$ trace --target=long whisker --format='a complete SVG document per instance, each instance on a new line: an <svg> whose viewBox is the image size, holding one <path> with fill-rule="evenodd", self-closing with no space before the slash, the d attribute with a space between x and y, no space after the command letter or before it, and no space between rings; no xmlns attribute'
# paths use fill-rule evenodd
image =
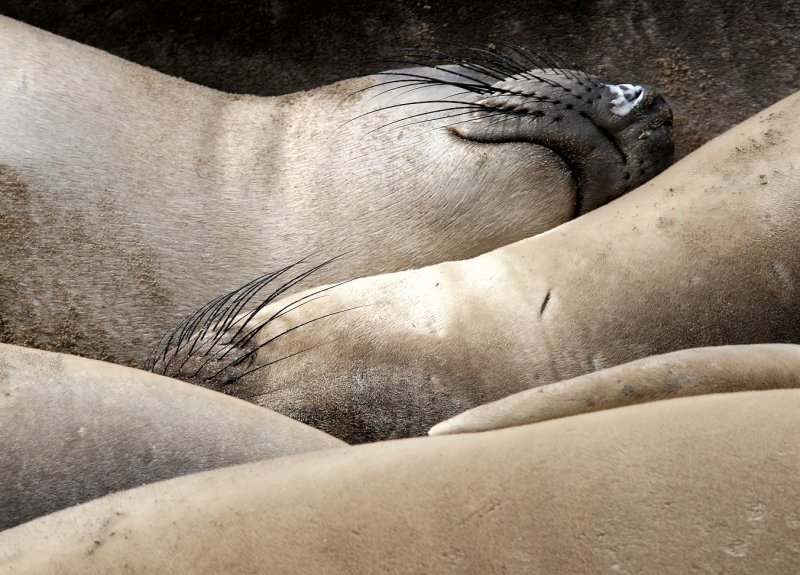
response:
<svg viewBox="0 0 800 575"><path fill-rule="evenodd" d="M239 358L238 358L217 372L204 379L207 381L216 378L221 372L240 364L257 352L278 339L302 327L323 319L365 307L367 305L362 305L333 312L319 316L301 323L278 334L266 340Z"/></svg>
<svg viewBox="0 0 800 575"><path fill-rule="evenodd" d="M257 278L244 286L225 295L212 309L208 310L206 320L203 327L199 333L194 329L189 339L179 338L173 358L180 352L184 352L184 359L174 372L181 372L190 358L195 357L204 347L213 348L226 331L219 329L220 322L227 316L231 308L236 308L243 299L243 306L249 301L260 291L275 279L290 269L303 262L306 257L296 262L276 271ZM207 340L205 336L209 329L213 329L216 334L211 340ZM184 349L185 343L189 343L189 349ZM200 346L196 347L199 342Z"/></svg>
<svg viewBox="0 0 800 575"><path fill-rule="evenodd" d="M189 376L194 377L208 362L219 358L220 354L227 354L238 345L247 344L264 325L251 328L252 320L259 311L316 272L344 255L340 254L297 274L273 290L245 315L244 310L262 290L288 271L308 260L309 256L253 280L239 288L215 298L185 318L174 328L161 337L147 363L149 369L168 375L190 375L183 373L189 360L203 359L199 370ZM268 322L291 310L295 309L314 296L344 283L340 282L294 300L273 314ZM223 336L227 338L227 344L221 344ZM182 356L180 361L176 363L177 356ZM237 330L230 335L235 325Z"/></svg>
<svg viewBox="0 0 800 575"><path fill-rule="evenodd" d="M484 100L470 101L467 95L502 97L525 97L532 101L545 102L556 98L530 93L526 87L515 87L511 80L531 80L569 94L577 86L598 85L589 74L564 64L564 59L552 53L530 50L505 41L492 40L489 50L483 46L444 41L431 41L428 47L402 49L387 57L372 61L381 63L416 67L408 70L391 70L380 73L383 77L393 77L357 91L375 90L376 94L369 100L396 92L405 97L429 87L446 87L459 89L460 99L454 99L454 95L392 103L367 111L349 119L343 125L376 113L418 105L427 106L449 102L454 106L420 112L377 126L363 135L396 126L410 126L449 117L451 112L462 113L455 106L473 106L476 114L493 114L503 107L502 100L493 100L487 105ZM508 114L525 112L508 108Z"/></svg>
<svg viewBox="0 0 800 575"><path fill-rule="evenodd" d="M273 292L252 310L242 322L235 335L229 338L222 348L213 353L206 352L201 356L206 358L189 377L194 379L210 362L221 360L233 350L239 348L249 342L256 334L261 329L275 319L281 316L283 311L293 306L295 309L300 306L296 304L318 293L324 292L345 282L324 288L295 300L274 314L255 328L247 332L238 341L237 338L250 323L256 314L267 305L276 299L284 292L327 264L337 258L333 258L297 276ZM220 331L209 347L209 351L220 342L226 331Z"/></svg>
<svg viewBox="0 0 800 575"><path fill-rule="evenodd" d="M367 132L367 134L398 124L406 122L411 119L426 116L461 110L468 110L461 113L470 113L478 111L485 111L486 108L477 104L457 106L431 111L423 112L404 117L381 125ZM425 121L432 121L436 119L443 119L448 116L440 117L435 118L430 118ZM413 123L403 124L400 126L413 125ZM491 112L495 112L496 110L490 108Z"/></svg>
<svg viewBox="0 0 800 575"><path fill-rule="evenodd" d="M230 379L224 381L219 384L221 388L231 385L240 379L260 370L271 366L277 363L314 349L328 342L324 342L289 354L280 358L260 365L252 369L240 374Z"/></svg>

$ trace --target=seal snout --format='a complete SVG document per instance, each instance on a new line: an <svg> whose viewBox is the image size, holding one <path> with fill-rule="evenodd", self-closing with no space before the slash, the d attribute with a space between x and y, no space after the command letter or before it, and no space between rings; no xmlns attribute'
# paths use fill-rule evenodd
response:
<svg viewBox="0 0 800 575"><path fill-rule="evenodd" d="M546 147L560 157L569 168L576 186L574 213L576 217L600 206L631 190L663 170L673 160L672 114L668 104L655 88L646 84L609 82L582 71L555 67L529 69L476 89L475 101L467 105L474 114L466 121L461 118L447 129L464 139L486 143L525 142Z"/></svg>
<svg viewBox="0 0 800 575"><path fill-rule="evenodd" d="M629 191L655 176L671 164L674 158L674 149L672 133L673 119L672 111L667 101L654 89L646 86L643 100L639 103L640 111L630 115L630 124L617 134L617 138L623 147L628 151L626 159L626 179Z"/></svg>

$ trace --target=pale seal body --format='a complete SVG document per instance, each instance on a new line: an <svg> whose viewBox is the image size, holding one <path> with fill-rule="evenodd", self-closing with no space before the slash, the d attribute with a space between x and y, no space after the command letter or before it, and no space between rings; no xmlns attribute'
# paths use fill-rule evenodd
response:
<svg viewBox="0 0 800 575"><path fill-rule="evenodd" d="M297 573L364 574L378 571L426 573L714 573L793 573L800 569L800 549L796 546L800 504L800 390L781 390L696 397L622 408L485 433L387 442L211 471L126 491L51 515L0 533L0 571L4 573L255 573Z"/></svg>
<svg viewBox="0 0 800 575"><path fill-rule="evenodd" d="M648 177L669 163L672 153L670 112L663 99L645 85L620 96L620 88L583 73L553 68L532 73L504 62L504 72L457 68L421 69L370 76L288 96L265 98L226 94L172 78L8 19L0 19L0 231L4 239L0 270L0 340L138 365L169 326L203 302L255 277L313 254L321 261L340 255L336 263L318 271L317 281L327 282L472 256L550 228L617 196L638 181L640 160ZM603 178L591 177L608 164L617 176L612 186ZM528 113L519 104L532 89ZM515 102L511 110L500 109L505 100ZM458 123L461 136L445 126Z"/></svg>
<svg viewBox="0 0 800 575"><path fill-rule="evenodd" d="M82 358L0 344L0 480L0 530L40 516L117 491L194 472L312 451L340 447L345 444L323 433L275 413L238 400L146 372Z"/></svg>
<svg viewBox="0 0 800 575"><path fill-rule="evenodd" d="M785 99L700 148L645 185L599 209L551 231L470 260L359 280L327 291L326 296L280 315L289 301L268 306L247 323L260 327L251 339L239 337L241 323L185 365L202 356L212 370L195 361L188 370L162 353L158 369L277 409L351 441L425 433L429 427L464 410L521 391L645 357L689 347L757 343L800 343L800 308L796 305L800 270L800 96ZM191 346L181 345L177 358Z"/></svg>

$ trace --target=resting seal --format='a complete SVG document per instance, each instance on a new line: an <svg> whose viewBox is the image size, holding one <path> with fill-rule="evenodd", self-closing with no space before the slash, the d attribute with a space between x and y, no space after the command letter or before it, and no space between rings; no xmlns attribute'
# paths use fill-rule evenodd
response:
<svg viewBox="0 0 800 575"><path fill-rule="evenodd" d="M754 345L697 348L648 357L567 380L524 391L472 409L436 425L429 432L429 436L482 431L539 422L589 412L660 400L697 395L800 387L800 346L785 344L758 344Z"/></svg>
<svg viewBox="0 0 800 575"><path fill-rule="evenodd" d="M466 409L522 391L652 355L689 347L772 342L800 343L800 307L796 306L800 267L800 93L782 101L703 146L640 188L582 217L540 235L470 260L358 280L326 291L304 293L227 322L203 322L210 328L177 333L154 355L156 370L274 408L352 442L425 433L429 427Z"/></svg>
<svg viewBox="0 0 800 575"><path fill-rule="evenodd" d="M546 230L604 203L657 173L672 160L671 114L664 100L650 87L608 83L520 52L517 60L474 48L458 65L392 71L283 97L261 98L222 93L166 76L3 17L0 21L0 230L5 250L0 261L0 340L139 365L169 326L203 302L255 276L297 260L300 254L343 255L336 264L317 271L317 281L329 282L471 256Z"/></svg>
<svg viewBox="0 0 800 575"><path fill-rule="evenodd" d="M44 517L0 534L0 571L15 573L255 573L295 573L364 574L378 571L426 573L714 573L739 574L796 572L800 559L797 535L800 528L800 418L800 389L692 397L622 408L485 433L387 442L205 472L126 491Z"/></svg>
<svg viewBox="0 0 800 575"><path fill-rule="evenodd" d="M87 359L0 344L0 487L0 530L109 493L202 470L343 446L342 442L285 417L238 400L146 372Z"/></svg>

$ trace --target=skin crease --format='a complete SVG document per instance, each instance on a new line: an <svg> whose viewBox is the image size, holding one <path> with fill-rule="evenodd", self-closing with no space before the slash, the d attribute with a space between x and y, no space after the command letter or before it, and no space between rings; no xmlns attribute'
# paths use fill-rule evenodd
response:
<svg viewBox="0 0 800 575"><path fill-rule="evenodd" d="M270 322L245 348L269 342L248 360L211 381L195 381L272 408L352 442L422 434L434 424L471 407L521 391L645 357L689 347L770 342L800 342L800 311L796 305L800 236L800 97L797 93L715 139L640 188L591 213L548 232L470 260L358 280L333 289ZM264 308L257 319L272 317L287 301ZM238 374L269 362L275 363L236 380ZM322 316L310 327L289 328Z"/></svg>
<svg viewBox="0 0 800 575"><path fill-rule="evenodd" d="M787 344L756 344L752 345L696 348L649 357L563 381L520 392L490 403L476 407L438 424L428 431L430 436L483 431L533 423L590 412L667 399L697 395L800 387L800 346Z"/></svg>
<svg viewBox="0 0 800 575"><path fill-rule="evenodd" d="M417 114L450 107L452 103L378 109L421 100L470 100L461 88L449 86L374 87L399 78L393 75L370 76L287 96L264 98L227 94L184 82L5 18L0 18L0 233L5 237L0 267L0 341L63 351L138 366L169 327L208 299L309 254L341 258L315 275L321 283L469 257L551 228L575 216L577 194L571 167L556 153L528 141L474 142L443 127L458 118L391 124ZM631 146L647 148L650 142L635 137L650 127L636 110L626 117L644 127L634 129ZM661 153L645 154L648 163L668 163L673 152L670 136ZM607 198L584 198L589 207ZM614 96L604 87L606 106Z"/></svg>

